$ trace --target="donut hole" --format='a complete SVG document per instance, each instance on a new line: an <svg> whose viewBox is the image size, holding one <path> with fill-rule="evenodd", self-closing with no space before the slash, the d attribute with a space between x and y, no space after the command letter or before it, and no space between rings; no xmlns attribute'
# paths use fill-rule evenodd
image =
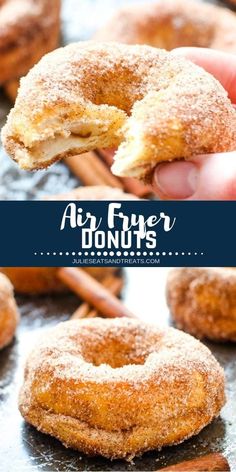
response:
<svg viewBox="0 0 236 472"><path fill-rule="evenodd" d="M114 369L123 367L129 365L144 365L148 356L154 349L153 341L156 343L152 336L141 336L136 333L123 333L119 336L114 336L113 332L111 337L111 335L100 338L95 341L93 337L91 337L88 343L83 348L83 356L85 361L92 364L97 367L103 364L107 364Z"/></svg>
<svg viewBox="0 0 236 472"><path fill-rule="evenodd" d="M109 343L101 348L97 349L92 352L87 353L85 360L90 363L97 367L103 364L106 364L115 369L123 367L127 365L144 365L147 355L147 354L136 351L133 347L125 345L124 343L118 341L115 343Z"/></svg>

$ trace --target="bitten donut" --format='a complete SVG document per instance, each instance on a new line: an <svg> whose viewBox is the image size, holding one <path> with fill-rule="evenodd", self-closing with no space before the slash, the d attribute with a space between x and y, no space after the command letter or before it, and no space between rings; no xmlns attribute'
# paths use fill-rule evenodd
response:
<svg viewBox="0 0 236 472"><path fill-rule="evenodd" d="M113 172L118 175L135 177L147 181L151 179L153 169L158 162L180 158L188 158L194 154L228 151L236 148L236 111L227 96L226 92L216 79L201 68L182 57L177 57L168 52L147 46L131 46L114 43L101 43L92 41L72 44L48 54L22 79L18 97L2 133L3 144L8 153L16 160L21 168L30 170L43 168L64 157L85 152L97 148L113 148L120 144L116 154Z"/></svg>
<svg viewBox="0 0 236 472"><path fill-rule="evenodd" d="M145 451L179 443L197 433L218 415L225 401L223 371L208 349L193 337L172 328L161 330L155 325L149 325L137 320L122 318L112 320L96 318L61 323L45 334L30 355L26 364L24 382L20 392L19 405L22 416L39 430L57 438L67 447L71 447L90 455L100 454L108 458L131 458Z"/></svg>
<svg viewBox="0 0 236 472"><path fill-rule="evenodd" d="M223 50L229 52L236 53L236 17L234 13L225 8L197 1L185 0L160 0L154 3L149 2L121 7L105 26L96 33L95 39L105 41L115 41L130 44L145 44L169 50L179 47L186 46L204 47Z"/></svg>
<svg viewBox="0 0 236 472"><path fill-rule="evenodd" d="M53 0L53 2L48 2L48 0L0 0L0 60L1 64L0 73L0 86L7 81L18 78L27 73L30 68L46 53L54 49L58 44L60 24L60 0Z"/></svg>
<svg viewBox="0 0 236 472"><path fill-rule="evenodd" d="M236 341L236 268L182 268L172 270L169 274L166 287L167 301L172 315L176 323L177 327L194 335L199 338L207 338L217 341Z"/></svg>
<svg viewBox="0 0 236 472"><path fill-rule="evenodd" d="M6 276L0 273L0 350L10 344L15 334L16 328L18 324L19 319L19 315L14 296L13 292L13 288L10 282Z"/></svg>

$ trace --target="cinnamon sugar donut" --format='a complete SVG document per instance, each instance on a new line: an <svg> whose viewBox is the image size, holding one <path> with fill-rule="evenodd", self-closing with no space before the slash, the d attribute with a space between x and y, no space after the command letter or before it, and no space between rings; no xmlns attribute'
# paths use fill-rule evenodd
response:
<svg viewBox="0 0 236 472"><path fill-rule="evenodd" d="M21 168L29 170L44 168L65 156L83 153L96 148L119 146L113 167L113 172L118 175L136 177L147 181L151 179L153 169L158 162L180 158L188 158L196 154L228 151L236 148L236 111L228 99L226 92L216 79L201 68L182 57L177 57L165 51L146 46L131 46L113 43L99 43L90 41L72 44L48 54L22 79L17 100L14 107L2 132L2 139L6 150L18 163Z"/></svg>
<svg viewBox="0 0 236 472"><path fill-rule="evenodd" d="M58 268L50 267L5 267L0 269L0 271L8 277L13 285L16 292L22 294L28 294L35 295L67 292L68 288L57 278L57 272Z"/></svg>
<svg viewBox="0 0 236 472"><path fill-rule="evenodd" d="M19 315L14 296L13 292L13 288L10 282L6 276L0 273L0 349L6 347L12 340L15 334L16 329L19 319Z"/></svg>
<svg viewBox="0 0 236 472"><path fill-rule="evenodd" d="M148 44L148 45L169 50L179 47L186 46L204 47L223 50L232 53L236 53L236 17L234 13L225 8L197 1L185 0L160 0L154 3L147 2L139 4L125 6L118 10L107 24L95 34L95 39L102 41L115 41L130 44ZM232 0L236 4L236 0Z"/></svg>
<svg viewBox="0 0 236 472"><path fill-rule="evenodd" d="M57 276L58 267L5 267L0 269L0 271L8 277L13 285L16 292L21 294L30 295L41 295L63 293L68 292L68 287L63 284ZM83 269L93 277L100 281L109 274L114 272L114 268L110 267L101 268L99 267L83 267Z"/></svg>
<svg viewBox="0 0 236 472"><path fill-rule="evenodd" d="M15 79L27 73L30 68L47 52L53 50L58 44L60 21L60 0L53 0L53 2L48 2L48 0L0 0L0 60L1 64L0 73L0 85L4 84L7 80Z"/></svg>
<svg viewBox="0 0 236 472"><path fill-rule="evenodd" d="M236 268L182 268L172 270L169 274L167 282L167 300L170 310L178 328L182 329L194 335L199 338L208 338L217 341L236 341Z"/></svg>
<svg viewBox="0 0 236 472"><path fill-rule="evenodd" d="M145 451L179 443L196 434L219 414L225 400L223 371L208 349L198 341L186 334L172 328L161 330L157 326L126 318L109 320L100 318L77 320L61 323L44 335L29 357L25 369L24 383L20 391L19 406L22 416L39 430L57 438L67 447L71 447L90 455L100 454L108 458L131 458Z"/></svg>

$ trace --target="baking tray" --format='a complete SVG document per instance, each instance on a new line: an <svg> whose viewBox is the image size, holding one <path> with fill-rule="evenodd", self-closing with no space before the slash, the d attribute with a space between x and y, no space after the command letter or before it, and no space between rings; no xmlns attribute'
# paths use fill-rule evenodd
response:
<svg viewBox="0 0 236 472"><path fill-rule="evenodd" d="M47 328L68 319L78 305L78 299L72 295L49 297L17 297L22 317L16 338L13 344L0 353L0 428L2 432L0 444L0 470L5 472L18 471L121 471L153 471L170 464L193 458L197 456L215 451L222 451L231 463L231 471L236 471L236 453L235 449L236 439L236 350L235 344L222 344L206 343L225 370L227 379L227 405L223 408L221 416L199 434L178 446L173 446L145 454L140 458L135 458L131 463L119 460L111 461L99 457L90 459L79 452L64 448L60 442L46 435L40 433L35 429L24 422L17 408L17 398L19 389L23 376L23 368L25 357L40 336L43 336ZM165 282L168 269L158 268L129 268L124 270L125 286L122 297L127 306L141 318L147 321L152 321L162 326L170 324L169 314L165 301Z"/></svg>

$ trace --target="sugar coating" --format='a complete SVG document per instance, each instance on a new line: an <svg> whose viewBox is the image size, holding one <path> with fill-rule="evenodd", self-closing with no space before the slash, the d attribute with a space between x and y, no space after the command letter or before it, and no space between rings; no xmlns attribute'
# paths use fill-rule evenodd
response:
<svg viewBox="0 0 236 472"><path fill-rule="evenodd" d="M161 330L155 325L149 325L137 320L121 319L107 320L98 318L91 320L76 320L62 323L48 332L41 340L29 357L26 367L24 383L20 393L19 406L23 417L37 428L60 439L65 445L92 455L101 454L110 458L129 458L148 450L180 442L198 432L218 414L224 403L224 376L223 371L208 349L192 337L172 328Z"/></svg>
<svg viewBox="0 0 236 472"><path fill-rule="evenodd" d="M13 287L8 278L4 275L0 273L0 349L8 345L12 340L14 336L19 319L19 314L14 297L13 291Z"/></svg>
<svg viewBox="0 0 236 472"><path fill-rule="evenodd" d="M17 79L22 75L27 73L30 68L47 52L56 47L58 43L59 27L59 18L60 0L54 0L50 3L46 0L0 0L0 58L1 62L0 79L1 84L8 80Z"/></svg>
<svg viewBox="0 0 236 472"><path fill-rule="evenodd" d="M174 56L166 51L146 46L129 46L117 43L100 43L91 41L72 44L47 55L22 79L19 94L14 108L11 112L2 133L3 144L8 152L23 168L32 169L42 168L63 157L84 152L99 147L114 147L121 144L116 155L113 170L118 176L135 176L144 180L149 178L153 168L158 162L208 152L218 152L235 149L236 111L231 104L223 87L209 74L199 67L183 58Z"/></svg>
<svg viewBox="0 0 236 472"><path fill-rule="evenodd" d="M173 270L169 274L167 284L167 300L173 317L178 328L182 329L200 338L208 338L217 341L236 341L236 272L235 268L182 268Z"/></svg>
<svg viewBox="0 0 236 472"><path fill-rule="evenodd" d="M236 16L226 8L221 7L191 0L158 0L155 2L147 2L136 5L130 5L120 8L113 16L108 23L103 26L95 35L95 40L106 41L116 41L128 44L146 44L160 48L164 48L168 50L179 47L186 46L206 47L223 50L229 52L235 53L236 49Z"/></svg>

